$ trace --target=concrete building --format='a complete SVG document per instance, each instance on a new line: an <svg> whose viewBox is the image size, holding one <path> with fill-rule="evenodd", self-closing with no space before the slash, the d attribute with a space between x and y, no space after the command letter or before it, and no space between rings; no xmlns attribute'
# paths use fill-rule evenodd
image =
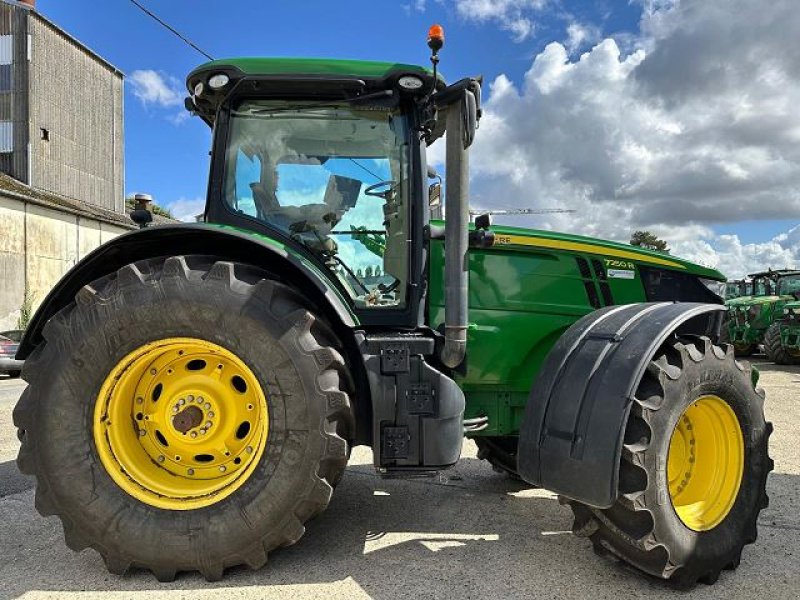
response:
<svg viewBox="0 0 800 600"><path fill-rule="evenodd" d="M123 73L36 11L33 1L0 0L0 172L6 175L0 177L0 329L13 328L27 297L37 306L60 277L82 257L104 241L135 227L127 216L124 202Z"/></svg>

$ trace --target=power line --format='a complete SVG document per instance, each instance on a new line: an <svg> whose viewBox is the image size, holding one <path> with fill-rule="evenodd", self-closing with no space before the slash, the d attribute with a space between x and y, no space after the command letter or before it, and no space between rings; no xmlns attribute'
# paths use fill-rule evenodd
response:
<svg viewBox="0 0 800 600"><path fill-rule="evenodd" d="M213 57L204 51L175 29L141 4L136 0L130 0L134 5L161 25L167 29L189 46L201 54L209 60L214 60Z"/></svg>
<svg viewBox="0 0 800 600"><path fill-rule="evenodd" d="M382 178L377 175L365 166L360 163L352 158L348 157L348 161L349 160L354 164L369 174L373 177L378 181L382 181Z"/></svg>

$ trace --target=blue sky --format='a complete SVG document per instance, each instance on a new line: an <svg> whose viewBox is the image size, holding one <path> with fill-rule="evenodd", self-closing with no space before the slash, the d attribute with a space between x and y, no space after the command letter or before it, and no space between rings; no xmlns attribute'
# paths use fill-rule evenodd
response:
<svg viewBox="0 0 800 600"><path fill-rule="evenodd" d="M442 71L452 79L479 72L490 79L503 72L517 79L529 68L532 59L551 39L565 39L568 21L560 11L548 14L539 22L540 32L519 44L495 24L470 22L456 14L452 6L428 1L423 12L410 2L379 0L335 2L312 0L294 2L239 0L235 3L204 0L141 0L146 5L215 58L252 55L298 56L325 56L409 62L427 64L428 50L425 41L428 27L435 21L444 25L448 44L442 54ZM156 105L145 106L134 96L129 84L126 91L126 192L147 191L166 206L181 198L193 199L205 195L209 138L206 126L197 118L175 124L170 120L182 109L179 105L169 110ZM154 22L126 0L72 0L68 1L39 0L37 9L129 75L137 70L155 70L184 82L185 75L205 59ZM589 21L604 24L604 31L627 31L636 27L640 11L624 2L567 2L565 7Z"/></svg>
<svg viewBox="0 0 800 600"><path fill-rule="evenodd" d="M800 93L793 56L778 44L800 34L800 17L782 4L729 0L360 0L327 2L140 0L216 58L251 55L322 56L428 63L425 35L430 24L442 23L447 39L440 69L451 81L473 73L485 75L486 118L473 151L473 193L483 207L564 206L577 210L575 216L514 219L515 223L625 240L634 228L649 228L668 240L683 255L733 273L756 266L783 266L800 260L798 218L800 211L800 155L795 155L796 140L783 134L797 124ZM126 192L151 192L159 203L188 215L205 195L210 134L201 120L183 118L182 97L184 76L204 59L125 0L39 0L37 9L126 73ZM134 84L142 73L156 76L161 86L143 99Z"/></svg>

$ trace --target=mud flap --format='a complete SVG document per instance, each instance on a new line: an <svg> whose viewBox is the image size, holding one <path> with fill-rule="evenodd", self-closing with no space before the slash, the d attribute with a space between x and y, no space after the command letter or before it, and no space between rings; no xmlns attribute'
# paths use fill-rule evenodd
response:
<svg viewBox="0 0 800 600"><path fill-rule="evenodd" d="M648 364L658 349L672 334L708 336L717 341L726 308L722 305L695 303L643 303L610 307L591 313L574 324L559 340L550 352L534 385L521 424L518 457L518 471L521 477L530 483L598 508L609 508L617 498L619 465L624 433L634 392Z"/></svg>

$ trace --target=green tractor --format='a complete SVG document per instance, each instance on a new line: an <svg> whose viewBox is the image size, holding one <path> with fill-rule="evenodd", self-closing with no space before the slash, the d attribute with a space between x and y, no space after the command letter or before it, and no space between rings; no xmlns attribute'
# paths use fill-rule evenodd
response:
<svg viewBox="0 0 800 600"><path fill-rule="evenodd" d="M760 345L768 345L767 336L770 335L770 348L776 348L776 341L780 339L779 329L774 322L783 315L783 308L786 302L797 299L793 294L800 290L800 271L785 269L751 274L753 295L740 297L727 301L728 313L727 321L723 329L723 340L733 344L737 356L748 357L758 350Z"/></svg>
<svg viewBox="0 0 800 600"><path fill-rule="evenodd" d="M722 274L670 256L596 239L491 225L488 218L469 219L468 156L481 113L479 78L465 78L449 86L435 73L442 32L431 30L434 70L403 64L340 60L246 58L209 62L189 74L187 108L213 128L213 151L204 223L149 227L116 238L87 256L62 279L39 308L19 351L28 385L13 413L20 439L19 468L37 478L36 509L61 519L69 548L95 548L113 574L144 567L166 582L182 571L199 571L211 581L236 564L260 569L271 551L298 541L308 520L325 510L355 445L371 446L377 473L393 476L434 473L458 462L465 434L479 442L483 455L562 497L574 511L574 531L600 550L679 586L714 582L722 570L737 567L744 546L755 541L758 513L767 505L768 437L757 373L717 342L724 312ZM429 218L442 193L426 160L426 147L446 133L446 222Z"/></svg>
<svg viewBox="0 0 800 600"><path fill-rule="evenodd" d="M790 294L794 300L783 303L782 308L775 318L775 322L770 326L765 334L764 341L765 353L769 359L780 365L800 365L800 271L796 275L784 278L782 292Z"/></svg>
<svg viewBox="0 0 800 600"><path fill-rule="evenodd" d="M753 295L753 291L752 282L744 279L727 281L725 292L725 301L741 297Z"/></svg>

